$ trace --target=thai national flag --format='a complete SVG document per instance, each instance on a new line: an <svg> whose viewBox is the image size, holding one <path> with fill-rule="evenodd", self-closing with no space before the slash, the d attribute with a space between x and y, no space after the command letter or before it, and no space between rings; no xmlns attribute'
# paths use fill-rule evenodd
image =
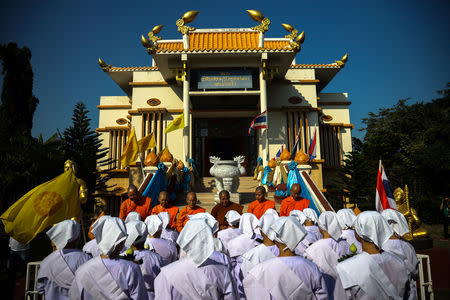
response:
<svg viewBox="0 0 450 300"><path fill-rule="evenodd" d="M260 129L267 128L267 111L265 111L255 117L251 123L249 130L249 135L251 135L252 129Z"/></svg>
<svg viewBox="0 0 450 300"><path fill-rule="evenodd" d="M397 206L390 187L389 182L387 177L383 166L381 160L379 162L379 167L377 179L376 196L375 203L377 211L381 213L385 209L391 208L397 210Z"/></svg>
<svg viewBox="0 0 450 300"><path fill-rule="evenodd" d="M297 134L295 143L292 149L291 154L291 159L292 161L295 157L297 151L297 147L300 141L301 127L300 127Z"/></svg>
<svg viewBox="0 0 450 300"><path fill-rule="evenodd" d="M308 154L310 158L310 160L314 159L316 156L316 148L317 144L316 135L316 127L315 129L314 135L311 139L310 144L308 151Z"/></svg>
<svg viewBox="0 0 450 300"><path fill-rule="evenodd" d="M284 150L284 145L282 145L280 149L278 151L275 157L276 158L280 157L281 154Z"/></svg>

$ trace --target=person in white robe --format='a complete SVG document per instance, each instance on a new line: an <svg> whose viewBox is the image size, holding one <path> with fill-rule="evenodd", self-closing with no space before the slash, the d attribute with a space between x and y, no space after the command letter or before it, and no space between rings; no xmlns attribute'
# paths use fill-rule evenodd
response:
<svg viewBox="0 0 450 300"><path fill-rule="evenodd" d="M271 225L271 229L275 232L277 244L280 250L280 256L265 261L252 268L244 279L243 284L247 299L328 299L328 295L325 283L321 273L316 265L302 257L296 256L294 252L297 245L306 235L306 230L295 217L290 216L288 217L280 217Z"/></svg>
<svg viewBox="0 0 450 300"><path fill-rule="evenodd" d="M349 299L405 299L411 296L409 281L409 273L403 261L395 255L385 251L380 251L383 245L391 236L393 232L385 219L377 211L364 211L357 216L354 224L355 236L362 245L362 253L358 254L339 263L336 267L337 272L344 288Z"/></svg>
<svg viewBox="0 0 450 300"><path fill-rule="evenodd" d="M92 257L96 257L101 255L101 252L98 246L96 239L95 238L89 241L83 246L82 251L88 254Z"/></svg>
<svg viewBox="0 0 450 300"><path fill-rule="evenodd" d="M322 273L327 286L330 299L341 299L345 298L345 292L336 273L336 266L338 263L338 259L345 255L351 254L350 245L345 240L340 238L342 231L336 213L329 211L324 211L319 217L318 226L323 238L317 241L305 250L304 256L316 264Z"/></svg>
<svg viewBox="0 0 450 300"><path fill-rule="evenodd" d="M217 220L209 213L207 212L202 212L204 213L199 213L192 215L188 215L189 220L202 219L204 219L208 225L209 225L213 232L214 237L214 241L215 251L223 253L227 255L228 255L228 253L221 240L217 238L216 237L217 234L219 230L219 224Z"/></svg>
<svg viewBox="0 0 450 300"><path fill-rule="evenodd" d="M161 212L157 215L161 218L162 222L162 227L163 227L160 238L165 239L166 239L171 241L175 243L177 239L179 234L178 232L166 227L169 225L170 221L170 215L168 212L164 211L165 212Z"/></svg>
<svg viewBox="0 0 450 300"><path fill-rule="evenodd" d="M224 299L238 299L236 287L229 269L225 265L218 263L210 257L214 252L214 242L211 227L207 224L205 219L194 219L188 221L182 230L177 241L181 249L186 253L185 257L162 268L160 273L155 280L155 299L171 299L175 300L194 299L203 299L207 300Z"/></svg>
<svg viewBox="0 0 450 300"><path fill-rule="evenodd" d="M385 209L382 213L383 218L385 218L394 233L382 246L383 250L394 254L400 257L404 262L407 268L410 273L411 278L410 283L410 287L412 291L416 291L416 285L415 280L417 280L419 276L418 267L419 264L414 247L408 242L400 238L411 231L410 230L406 219L403 214L395 210L391 209Z"/></svg>
<svg viewBox="0 0 450 300"><path fill-rule="evenodd" d="M93 224L91 231L95 238L102 253L100 257L95 257L79 267L75 274L75 278L69 292L69 299L147 299L147 294L141 271L138 265L132 262L119 258L119 255L124 246L127 236L125 224L121 219L109 216L103 216Z"/></svg>
<svg viewBox="0 0 450 300"><path fill-rule="evenodd" d="M362 249L362 245L356 240L353 227L354 221L356 220L356 216L352 209L343 208L336 212L338 219L340 225L342 229L342 233L341 238L345 239L349 245L353 244L356 248L356 253L361 253Z"/></svg>
<svg viewBox="0 0 450 300"><path fill-rule="evenodd" d="M276 235L274 231L269 228L277 218L278 220L278 214L274 214L270 212L261 216L258 227L263 238L263 243L249 250L242 255L242 259L241 270L242 276L245 277L250 270L255 266L271 258L277 257L280 253L277 245L273 241Z"/></svg>
<svg viewBox="0 0 450 300"><path fill-rule="evenodd" d="M144 246L148 245L147 247L153 248L161 257L163 261L163 265L166 265L178 259L178 251L175 243L170 240L160 238L161 233L163 228L163 223L161 219L158 215L151 215L146 218L144 222L147 226L148 234Z"/></svg>
<svg viewBox="0 0 450 300"><path fill-rule="evenodd" d="M144 249L144 243L148 233L146 224L141 221L133 221L126 223L126 227L128 236L125 243L125 248L133 250L134 260L140 267L145 285L148 295L148 299L153 300L154 298L154 280L159 273L163 264L161 256L153 251L155 249Z"/></svg>
<svg viewBox="0 0 450 300"><path fill-rule="evenodd" d="M229 226L228 228L224 229L221 230L217 232L217 238L220 239L225 249L228 249L228 241L236 237L241 234L242 234L242 232L239 228L239 223L241 215L236 211L235 210L231 210L226 213L225 218L226 219Z"/></svg>
<svg viewBox="0 0 450 300"><path fill-rule="evenodd" d="M130 211L126 217L125 222L126 225L128 222L135 221L142 221L141 215L137 212L133 211L131 213Z"/></svg>
<svg viewBox="0 0 450 300"><path fill-rule="evenodd" d="M303 211L297 210L293 210L290 212L290 216L292 216L296 217L299 222L307 229L307 235L306 236L297 246L295 250L295 254L299 256L304 256L305 250L313 243L318 240L319 233L317 235L315 230L318 227L313 224L310 226L306 226L304 225L307 220L307 219ZM312 221L308 220L309 224L311 225ZM310 227L312 229L308 230Z"/></svg>
<svg viewBox="0 0 450 300"><path fill-rule="evenodd" d="M303 225L307 231L311 232L315 235L317 240L321 240L322 236L317 226L318 220L317 212L310 208L306 208L303 210L303 214L304 214L306 219L305 220L303 224Z"/></svg>
<svg viewBox="0 0 450 300"><path fill-rule="evenodd" d="M48 299L69 299L69 290L74 279L76 270L83 264L91 258L89 255L77 249L80 237L80 224L72 220L66 220L56 224L49 230L46 233L56 248L56 250L49 255L41 262L37 279L37 290L39 294L43 294Z"/></svg>

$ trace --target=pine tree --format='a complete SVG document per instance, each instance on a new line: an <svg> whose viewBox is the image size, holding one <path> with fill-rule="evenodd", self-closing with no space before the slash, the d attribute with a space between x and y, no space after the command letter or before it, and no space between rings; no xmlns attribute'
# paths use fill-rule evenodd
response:
<svg viewBox="0 0 450 300"><path fill-rule="evenodd" d="M77 176L85 181L87 185L89 193L93 193L105 184L106 179L97 172L97 165L103 164L107 161L105 158L108 152L108 148L101 148L101 142L98 133L90 129L90 123L91 119L88 118L88 110L83 102L78 102L74 109L72 119L72 125L64 131L64 149L66 159L70 159L76 162L78 166Z"/></svg>

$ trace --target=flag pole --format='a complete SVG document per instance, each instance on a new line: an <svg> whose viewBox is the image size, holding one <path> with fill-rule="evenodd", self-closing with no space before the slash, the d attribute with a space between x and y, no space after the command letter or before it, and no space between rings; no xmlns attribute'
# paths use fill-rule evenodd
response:
<svg viewBox="0 0 450 300"><path fill-rule="evenodd" d="M140 166L143 178L144 181L145 178L145 174L143 168L144 161L142 157L142 153L140 151L139 156L141 162Z"/></svg>

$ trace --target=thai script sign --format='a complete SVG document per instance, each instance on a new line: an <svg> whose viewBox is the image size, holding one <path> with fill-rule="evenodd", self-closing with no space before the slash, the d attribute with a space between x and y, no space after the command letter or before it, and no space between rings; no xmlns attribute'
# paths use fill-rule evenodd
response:
<svg viewBox="0 0 450 300"><path fill-rule="evenodd" d="M252 88L252 76L250 70L229 70L225 71L198 71L198 89L239 89Z"/></svg>

